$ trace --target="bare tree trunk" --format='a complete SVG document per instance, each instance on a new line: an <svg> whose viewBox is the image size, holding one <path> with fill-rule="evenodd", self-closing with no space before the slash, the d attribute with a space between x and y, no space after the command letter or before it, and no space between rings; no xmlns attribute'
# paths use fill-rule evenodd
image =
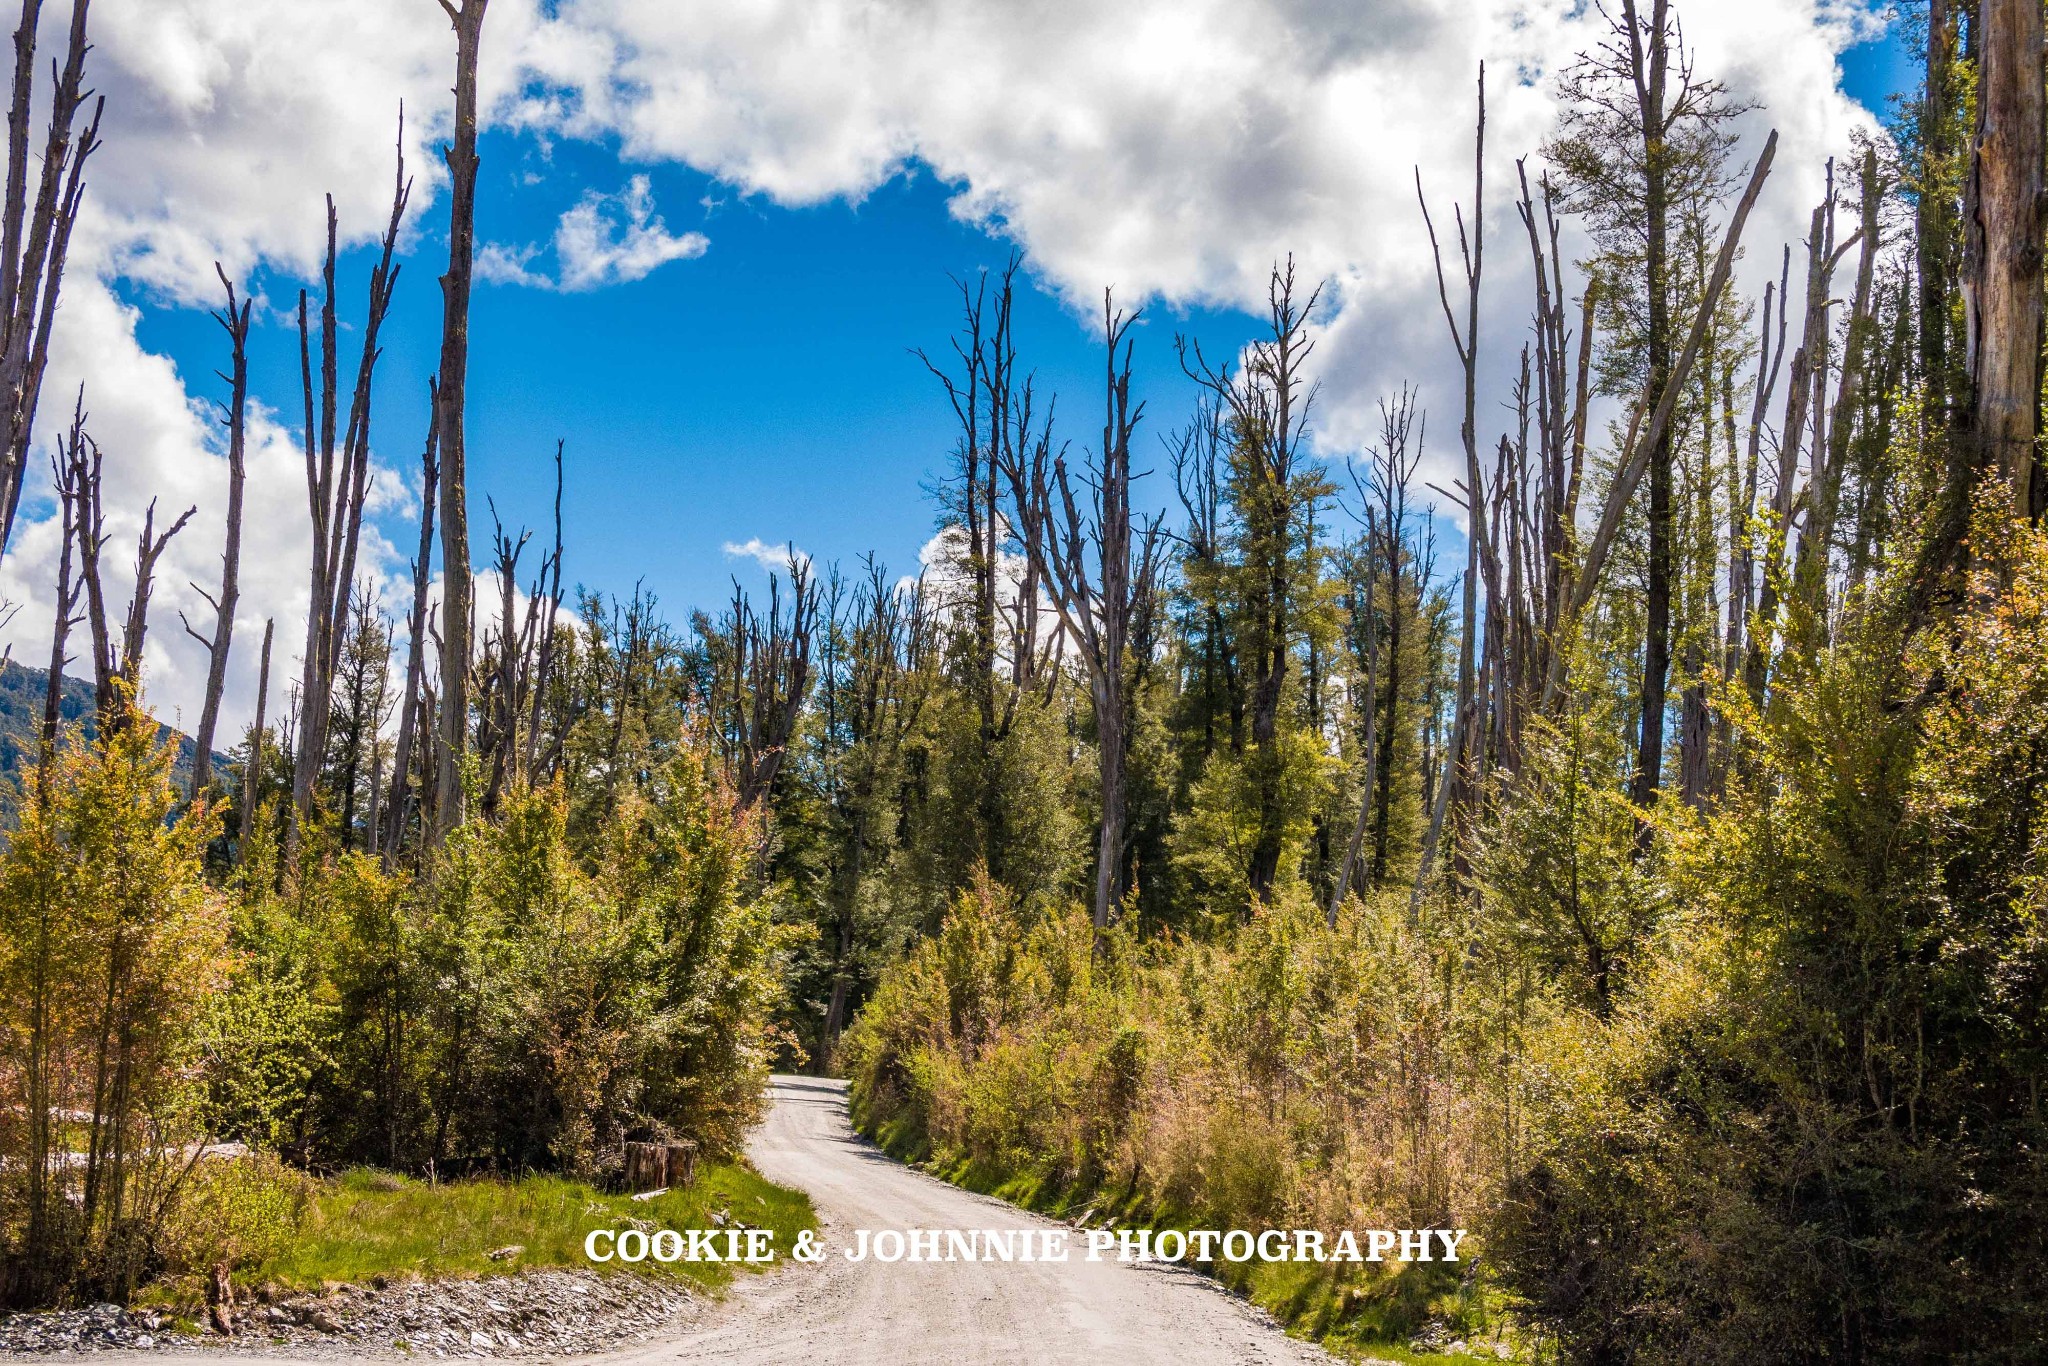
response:
<svg viewBox="0 0 2048 1366"><path fill-rule="evenodd" d="M306 428L305 463L313 535L310 606L300 694L300 719L294 761L292 817L287 844L296 851L305 819L312 811L315 784L326 753L336 667L347 630L367 487L374 371L381 354L379 335L392 301L399 272L393 260L410 192L403 156L403 126L401 118L392 205L377 264L372 271L363 341L346 421L337 447L338 391L336 286L337 222L332 196L327 200L327 249L321 317L321 354L317 432L306 296L302 290L299 311Z"/></svg>
<svg viewBox="0 0 2048 1366"><path fill-rule="evenodd" d="M1462 215L1457 219L1467 287L1466 322L1461 336L1445 287L1442 258L1425 200L1422 205L1435 261L1440 301L1463 372L1461 438L1466 457L1467 565L1462 586L1462 623L1458 681L1453 721L1437 795L1433 801L1418 868L1413 900L1418 902L1432 875L1452 787L1460 782L1472 748L1471 738L1483 732L1484 720L1476 706L1476 651L1481 622L1478 594L1479 547L1487 534L1482 476L1479 464L1476 425L1477 351L1481 274L1483 263L1483 180L1485 125L1485 67L1480 63L1475 130L1474 196L1469 249ZM1375 860L1375 877L1384 875L1385 830L1383 815ZM1418 200L1423 200L1418 168L1416 177ZM1396 656L1389 663L1398 678L1399 661ZM1398 590L1398 566L1392 581Z"/></svg>
<svg viewBox="0 0 2048 1366"><path fill-rule="evenodd" d="M1971 166L1966 223L1965 333L1973 431L1986 463L2008 481L2017 515L2030 518L2036 511L2033 447L2038 403L2042 310L2044 156L2043 15L2039 0L1980 0L1978 128Z"/></svg>
<svg viewBox="0 0 2048 1366"><path fill-rule="evenodd" d="M551 681L555 654L555 635L560 604L563 550L562 507L564 476L563 458L565 442L558 440L556 456L556 488L554 504L554 549L545 566L550 579L544 615L539 632L538 649L525 742L523 771L529 784L537 782L540 734L543 722L546 693Z"/></svg>
<svg viewBox="0 0 2048 1366"><path fill-rule="evenodd" d="M408 815L414 754L420 728L417 724L427 648L428 604L439 475L437 432L437 379L429 378L429 426L422 459L422 506L419 547L412 566L414 595L408 623L408 659L394 759L390 796L385 808L386 829L382 841L383 863L388 872L398 853ZM421 765L423 775L431 769L430 763Z"/></svg>
<svg viewBox="0 0 2048 1366"><path fill-rule="evenodd" d="M1577 623L1590 603L1628 504L1641 480L1650 446L1670 424L1680 391L1705 341L1740 244L1741 233L1774 160L1777 138L1775 129L1770 133L1729 223L1690 332L1661 393L1645 392L1636 412L1639 420L1644 406L1655 400L1646 431L1639 438L1633 429L1624 448L1629 453L1609 491L1572 582L1566 623ZM1543 695L1546 709L1554 703L1563 685L1566 650L1553 653Z"/></svg>
<svg viewBox="0 0 2048 1366"><path fill-rule="evenodd" d="M209 668L199 724L194 738L196 747L191 794L197 797L211 781L212 751L224 690L239 592L240 544L246 474L245 444L248 373L246 345L253 301L238 302L235 288L216 263L226 294L226 311L215 315L229 335L231 346L230 397L227 411L229 479L221 590L217 599L199 590L216 609L212 636L201 636L186 620L184 629L209 650Z"/></svg>
<svg viewBox="0 0 2048 1366"><path fill-rule="evenodd" d="M254 722L250 732L249 751L242 777L240 800L240 831L242 840L248 839L258 817L257 795L261 780L265 723L274 627L274 619L267 619L260 656L258 690Z"/></svg>
<svg viewBox="0 0 2048 1366"><path fill-rule="evenodd" d="M1130 440L1144 406L1131 407L1129 391L1132 344L1128 334L1139 318L1116 309L1106 289L1103 316L1106 353L1104 430L1097 462L1082 478L1093 490L1092 517L1085 520L1063 457L1051 457L1048 441L1010 450L1004 468L1026 549L1086 667L1096 725L1101 809L1092 912L1097 937L1107 930L1113 909L1123 896L1127 814L1126 768L1132 715L1130 635L1133 621L1149 611L1156 569L1156 525L1134 539L1130 499ZM1088 570L1092 542L1095 573Z"/></svg>
<svg viewBox="0 0 2048 1366"><path fill-rule="evenodd" d="M1670 38L1667 0L1653 0L1647 53L1637 37L1641 32L1632 0L1622 0L1635 60L1644 172L1645 286L1647 313L1646 340L1650 391L1658 392L1671 384L1671 328L1668 291L1668 137L1671 115L1666 106ZM1669 422L1648 434L1646 456L1649 479L1645 646L1640 694L1640 725L1631 800L1644 809L1653 804L1661 783L1664 730L1670 655L1671 616L1673 455ZM1637 848L1644 848L1649 826L1638 824Z"/></svg>
<svg viewBox="0 0 2048 1366"><path fill-rule="evenodd" d="M39 750L38 778L46 782L62 726L63 669L70 659L66 652L70 628L77 622L78 600L83 586L72 573L74 542L78 535L84 438L83 392L82 388L68 439L60 439L60 448L53 460L54 483L59 497L61 545L51 652L46 684ZM38 787L39 796L47 796L47 788Z"/></svg>
<svg viewBox="0 0 2048 1366"><path fill-rule="evenodd" d="M139 684L148 626L148 609L153 590L155 567L170 540L196 515L196 507L187 508L161 536L154 535L155 499L146 511L135 562L134 585L122 638L121 673L130 686Z"/></svg>
<svg viewBox="0 0 2048 1366"><path fill-rule="evenodd" d="M1875 148L1866 148L1860 175L1861 199L1860 251L1840 374L1825 446L1817 442L1812 454L1813 474L1809 489L1808 520L1799 544L1794 576L1795 591L1816 622L1824 626L1828 576L1843 479L1848 464L1856 410L1875 324L1872 314L1874 274L1880 235L1879 212L1881 197Z"/></svg>
<svg viewBox="0 0 2048 1366"><path fill-rule="evenodd" d="M436 421L441 445L440 492L442 505L443 633L440 675L442 692L435 811L431 841L436 844L465 817L462 769L467 743L470 650L471 582L466 504L465 414L469 315L475 239L475 192L478 169L478 60L487 0L439 0L457 35L454 136L444 155L451 175L449 266L441 278L444 306Z"/></svg>
<svg viewBox="0 0 2048 1366"><path fill-rule="evenodd" d="M90 123L73 141L73 124L87 96L82 84L87 42L88 0L74 0L66 61L55 79L37 194L31 207L28 196L29 144L36 32L42 0L25 0L14 43L16 59L8 128L8 163L4 207L0 207L0 554L9 542L24 483L36 410L70 238L82 199L84 166L97 145L104 99L96 100Z"/></svg>

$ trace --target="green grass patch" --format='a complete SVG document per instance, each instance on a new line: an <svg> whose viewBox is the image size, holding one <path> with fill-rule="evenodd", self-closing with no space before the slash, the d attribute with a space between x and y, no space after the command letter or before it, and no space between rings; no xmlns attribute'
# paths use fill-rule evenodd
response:
<svg viewBox="0 0 2048 1366"><path fill-rule="evenodd" d="M715 1165L701 1168L695 1185L640 1202L559 1177L535 1175L513 1180L481 1179L435 1184L368 1170L351 1171L315 1187L298 1234L283 1252L236 1273L237 1282L251 1286L270 1282L289 1290L317 1289L327 1281L366 1283L380 1276L388 1279L487 1276L540 1267L593 1267L584 1254L583 1240L593 1228L664 1227L681 1230L715 1227L714 1215L773 1232L778 1261L787 1255L799 1231L816 1229L816 1219L807 1195L769 1182L744 1165ZM658 1263L650 1259L629 1267L614 1261L602 1267L676 1279L714 1292L729 1282L735 1269L724 1263ZM509 1259L493 1260L487 1254L515 1244L524 1250Z"/></svg>

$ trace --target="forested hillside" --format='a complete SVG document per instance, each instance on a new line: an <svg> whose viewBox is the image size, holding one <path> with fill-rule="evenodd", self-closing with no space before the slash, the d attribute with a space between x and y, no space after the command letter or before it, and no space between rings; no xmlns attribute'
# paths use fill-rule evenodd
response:
<svg viewBox="0 0 2048 1366"><path fill-rule="evenodd" d="M41 722L48 701L49 672L25 667L10 661L0 668L0 777L17 786L37 764ZM59 715L66 722L80 722L82 735L91 739L94 699L92 684L77 678L63 677L60 684ZM188 785L197 749L188 737L178 736L174 778ZM13 790L0 788L0 799L12 810ZM174 734L166 726L162 735L167 740ZM220 763L223 756L214 755L214 763Z"/></svg>
<svg viewBox="0 0 2048 1366"><path fill-rule="evenodd" d="M148 719L149 578L167 532L144 531L125 632L103 601L98 461L87 393L54 441L65 540L54 665L88 649L94 687L18 735L22 822L0 855L0 1299L20 1303L125 1293L172 1267L237 1261L232 1219L202 1257L173 1240L192 1145L238 1139L294 1168L618 1175L627 1141L676 1139L737 1153L771 1066L850 1076L860 1122L898 1153L1049 1206L1162 1226L1469 1228L1462 1264L1329 1270L1250 1287L1306 1329L1352 1345L1479 1330L1566 1361L2029 1360L2048 1355L2047 973L2041 796L2048 787L2048 483L2036 458L2042 396L2044 87L2036 0L1916 7L1925 79L1880 136L1840 147L1801 239L1763 240L1750 217L1782 154L1688 46L1671 0L1619 0L1599 41L1556 78L1567 113L1541 144L1498 147L1484 110L1508 75L1474 71L1472 163L1418 173L1414 232L1436 249L1441 345L1463 388L1387 393L1375 435L1354 457L1317 440L1326 286L1286 258L1241 350L1213 355L1144 301L1102 294L1098 393L1047 393L1013 323L1028 261L959 280L957 312L911 337L958 432L932 494L939 533L926 564L785 562L768 587L698 611L576 580L561 529L473 528L464 453L482 0L446 4L457 38L443 322L410 597L389 614L357 579L384 322L409 209L403 163L372 277L338 281L331 206L324 278L295 302L312 559L309 622L271 622L255 723L224 729L220 684L234 630L252 303L222 272L222 413L233 471L217 615L176 644L212 666L194 773L177 770ZM84 160L83 17L47 128L46 201L9 200L7 290L52 293ZM1199 401L1175 411L1133 382L1136 347L1169 349ZM1520 231L1486 238L1481 194L1512 165ZM1524 289L1525 331L1487 331L1482 291ZM0 453L19 480L34 401L0 421ZM1742 260L1772 265L1760 292L1739 286Z"/></svg>

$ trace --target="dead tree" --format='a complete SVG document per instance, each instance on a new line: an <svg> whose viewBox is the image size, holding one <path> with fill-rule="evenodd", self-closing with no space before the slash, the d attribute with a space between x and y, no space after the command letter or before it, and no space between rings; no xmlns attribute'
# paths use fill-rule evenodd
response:
<svg viewBox="0 0 2048 1366"><path fill-rule="evenodd" d="M1777 636L1780 609L1787 590L1787 553L1795 544L1795 533L1807 503L1800 479L1801 456L1810 437L1816 451L1822 446L1821 417L1833 274L1840 255L1833 242L1835 205L1831 162L1825 196L1812 212L1808 234L1807 283L1800 345L1791 356L1788 390L1779 442L1757 611L1745 665L1745 684L1755 703L1763 702L1772 646Z"/></svg>
<svg viewBox="0 0 2048 1366"><path fill-rule="evenodd" d="M1116 310L1105 289L1103 321L1107 353L1104 427L1097 460L1082 476L1092 495L1085 517L1063 455L1051 456L1049 440L1008 449L1005 471L1026 552L1087 669L1097 733L1101 809L1093 908L1094 927L1100 935L1125 890L1126 764L1134 713L1129 645L1133 620L1148 612L1158 564L1158 522L1134 529L1130 498L1130 438L1144 407L1130 405L1131 329L1140 316Z"/></svg>
<svg viewBox="0 0 2048 1366"><path fill-rule="evenodd" d="M1793 576L1794 590L1817 623L1824 625L1828 571L1834 542L1844 476L1849 464L1855 415L1876 324L1873 314L1873 284L1880 233L1879 212L1881 197L1876 149L1866 148L1860 173L1861 223L1858 231L1832 253L1838 255L1857 242L1861 244L1835 399L1824 414L1817 391L1814 400L1816 426L1807 491L1806 525L1801 537Z"/></svg>
<svg viewBox="0 0 2048 1366"><path fill-rule="evenodd" d="M53 483L59 498L61 544L51 653L46 685L39 751L38 773L45 776L54 757L62 722L63 671L70 658L67 649L70 628L79 621L78 606L84 582L73 571L73 554L81 501L81 472L85 436L82 386L68 437L60 437L58 450L52 458Z"/></svg>
<svg viewBox="0 0 2048 1366"><path fill-rule="evenodd" d="M947 490L964 544L960 565L966 579L962 600L946 606L965 618L966 682L977 708L983 745L993 745L1008 735L1021 700L1049 670L1056 651L1039 643L1040 569L1027 554L1015 584L1004 583L1003 556L1016 530L1003 510L1002 473L1019 459L1018 451L1050 443L1050 414L1039 409L1032 377L1019 374L1013 330L1014 279L1022 258L1013 256L1000 276L991 300L984 275L972 286L957 280L962 302L962 327L951 343L959 371L943 369L921 350L915 354L944 388L959 425L955 480Z"/></svg>
<svg viewBox="0 0 2048 1366"><path fill-rule="evenodd" d="M249 734L249 747L242 777L239 809L240 821L240 838L246 840L255 827L258 814L257 795L261 782L267 701L274 627L274 619L267 619L260 656L258 687L254 722Z"/></svg>
<svg viewBox="0 0 2048 1366"><path fill-rule="evenodd" d="M0 204L0 554L9 543L24 483L38 399L47 360L50 334L73 228L82 199L84 167L97 146L104 99L95 100L90 119L74 138L74 128L88 95L83 86L89 0L74 0L65 62L54 73L54 84L34 201L29 198L31 115L37 30L43 0L23 0L21 20L14 36L15 66L8 122L7 174L4 204Z"/></svg>
<svg viewBox="0 0 2048 1366"><path fill-rule="evenodd" d="M892 585L884 568L870 555L864 576L846 603L843 582L835 573L825 597L825 626L818 669L819 773L843 839L832 865L833 979L822 1028L825 1045L817 1061L824 1065L848 1019L854 968L857 910L871 852L887 850L894 822L887 795L904 744L916 729L929 693L930 663L937 646L937 625L930 612L922 575L903 591Z"/></svg>
<svg viewBox="0 0 2048 1366"><path fill-rule="evenodd" d="M1461 440L1465 454L1468 555L1462 587L1463 615L1455 712L1443 774L1433 799L1413 896L1419 900L1431 877L1451 791L1459 784L1476 736L1484 729L1483 707L1477 692L1476 651L1480 622L1478 595L1480 547L1486 536L1476 425L1476 398L1480 286L1483 264L1483 185L1485 118L1484 62L1479 66L1475 142L1473 214L1469 234L1461 207L1453 206L1466 289L1466 320L1460 329L1445 284L1442 256L1417 167L1416 188L1433 252L1440 303L1463 373ZM1384 848L1376 850L1376 871L1383 865ZM1538 286L1543 288L1543 275L1539 261Z"/></svg>
<svg viewBox="0 0 2048 1366"><path fill-rule="evenodd" d="M479 724L478 753L487 778L483 799L484 815L494 815L506 783L516 767L526 688L531 684L530 658L537 628L540 601L538 593L530 595L523 625L517 609L518 565L532 533L522 529L516 539L504 531L492 504L494 559L500 599L496 634L484 642L486 663L478 695Z"/></svg>
<svg viewBox="0 0 2048 1366"><path fill-rule="evenodd" d="M1969 172L1965 216L1964 327L1970 400L1969 419L1982 468L1996 471L2009 483L2017 516L2032 517L2037 511L2034 446L2040 379L2043 247L2044 159L2043 13L2031 0L1983 0L1977 16L1979 52L1978 123Z"/></svg>
<svg viewBox="0 0 2048 1366"><path fill-rule="evenodd" d="M1678 399L1704 345L1739 248L1742 230L1768 175L1775 155L1778 134L1772 129L1730 219L1689 332L1660 391L1645 390L1636 402L1622 450L1626 453L1570 579L1570 592L1564 596L1563 630L1574 630L1592 599L1628 505L1640 483L1653 445L1662 438L1673 418ZM1543 696L1544 710L1555 704L1563 687L1568 649L1551 652Z"/></svg>
<svg viewBox="0 0 2048 1366"><path fill-rule="evenodd" d="M212 749L224 690L239 592L240 545L246 475L246 411L248 391L247 341L253 301L238 301L235 288L217 262L216 267L226 293L226 309L214 315L229 335L231 350L229 375L230 395L224 419L228 430L229 477L221 587L217 598L192 585L216 610L211 636L202 636L180 612L187 633L209 651L209 668L199 724L195 736L196 753L191 790L195 797L206 788L211 778Z"/></svg>
<svg viewBox="0 0 2048 1366"><path fill-rule="evenodd" d="M1419 611L1429 585L1411 569L1413 558L1408 534L1410 485L1421 460L1426 422L1416 409L1414 388L1404 386L1391 402L1380 401L1381 437L1370 446L1367 472L1362 477L1354 465L1351 472L1369 531L1377 528L1377 540L1369 534L1366 549L1380 561L1367 582L1384 577L1386 629L1382 648L1376 606L1368 596L1365 603L1373 636L1370 659L1375 691L1372 714L1376 747L1368 756L1367 804L1371 809L1371 853L1365 864L1374 885L1384 883L1389 869L1397 743L1403 732L1401 711L1405 686L1403 646L1409 597ZM1436 788L1440 794L1449 778L1448 762Z"/></svg>
<svg viewBox="0 0 2048 1366"><path fill-rule="evenodd" d="M538 782L539 744L547 691L551 683L557 647L555 638L560 604L563 548L562 512L565 442L558 440L555 462L557 478L554 505L554 544L552 553L543 564L542 578L548 580L543 614L540 623L524 749L523 771L529 782Z"/></svg>
<svg viewBox="0 0 2048 1366"><path fill-rule="evenodd" d="M418 552L412 564L413 598L409 617L407 667L395 742L391 790L383 811L385 827L380 843L387 871L395 860L416 795L412 787L414 749L428 732L419 722L427 642L431 565L439 475L437 430L437 378L429 377L429 424L422 460L422 506ZM424 761L419 768L423 775L431 775L433 764Z"/></svg>
<svg viewBox="0 0 2048 1366"><path fill-rule="evenodd" d="M450 174L449 266L441 281L444 306L436 420L441 447L440 475L443 581L440 730L432 838L435 843L464 818L462 763L467 744L472 586L466 510L465 414L469 315L475 244L475 192L478 169L478 59L487 0L437 0L455 30L457 45L453 139L444 154Z"/></svg>
<svg viewBox="0 0 2048 1366"><path fill-rule="evenodd" d="M789 615L783 616L779 575L771 575L767 613L759 613L736 582L731 608L722 626L722 657L714 683L714 709L741 811L753 806L771 791L809 690L813 635L820 598L808 562L792 553L787 563L791 584Z"/></svg>
<svg viewBox="0 0 2048 1366"><path fill-rule="evenodd" d="M290 838L294 849L313 805L315 785L326 750L338 653L346 633L368 481L373 380L380 353L379 337L401 271L393 259L411 187L404 173L403 116L391 212L370 282L367 317L344 429L340 429L336 271L338 224L332 195L327 198L327 239L319 329L319 369L316 395L308 295L301 290L298 309L305 428L303 448L312 533L310 600L300 688L300 721L294 760Z"/></svg>
<svg viewBox="0 0 2048 1366"><path fill-rule="evenodd" d="M1303 448L1316 391L1305 370L1315 343L1310 327L1321 286L1299 298L1293 258L1270 272L1266 333L1246 347L1242 369L1210 365L1197 344L1181 340L1181 366L1227 417L1233 464L1238 467L1236 508L1238 541L1247 553L1240 570L1248 719L1252 745L1269 758L1277 741L1280 708L1304 605L1296 550L1316 505L1331 489ZM1253 900L1264 903L1272 897L1285 837L1278 763L1259 763L1255 802L1258 828L1251 844L1246 875Z"/></svg>
<svg viewBox="0 0 2048 1366"><path fill-rule="evenodd" d="M155 567L170 540L189 522L197 507L187 509L161 536L155 533L156 500L152 499L145 513L134 566L134 588L117 642L108 617L102 560L107 534L104 529L102 453L84 429L81 415L74 430L78 444L72 448L72 478L75 483L76 513L73 525L81 566L93 649L96 711L102 734L126 727L135 707L146 638Z"/></svg>

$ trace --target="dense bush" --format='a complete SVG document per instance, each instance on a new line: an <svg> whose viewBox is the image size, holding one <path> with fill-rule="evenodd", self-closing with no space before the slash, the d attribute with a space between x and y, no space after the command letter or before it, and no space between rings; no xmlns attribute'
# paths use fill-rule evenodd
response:
<svg viewBox="0 0 2048 1366"><path fill-rule="evenodd" d="M1082 911L1030 916L987 882L958 899L943 928L886 977L843 1049L861 1122L903 1151L922 1150L971 1181L1117 1210L1154 1227L1474 1227L1492 1203L1518 1149L1525 1071L1512 1063L1517 1031L1552 1008L1517 975L1501 973L1467 926L1436 910L1412 920L1404 896L1348 905L1332 927L1319 909L1293 893L1211 942L1110 932L1099 949ZM1426 1298L1395 1328L1418 1329Z"/></svg>
<svg viewBox="0 0 2048 1366"><path fill-rule="evenodd" d="M208 883L204 856L215 824L204 803L186 807L171 778L171 752L136 726L90 742L75 736L29 801L0 861L0 1134L0 1291L12 1303L126 1294L156 1274L269 1257L302 1196L266 1153L318 1171L359 1162L436 1172L555 1170L602 1180L630 1138L691 1138L713 1159L735 1154L762 1101L788 932L773 927L753 890L759 831L689 752L621 795L587 847L571 839L562 785L507 793L495 818L462 825L421 872L393 872L313 831L287 869L260 827L225 888ZM230 1162L200 1157L209 1144L245 1142L258 1156Z"/></svg>

